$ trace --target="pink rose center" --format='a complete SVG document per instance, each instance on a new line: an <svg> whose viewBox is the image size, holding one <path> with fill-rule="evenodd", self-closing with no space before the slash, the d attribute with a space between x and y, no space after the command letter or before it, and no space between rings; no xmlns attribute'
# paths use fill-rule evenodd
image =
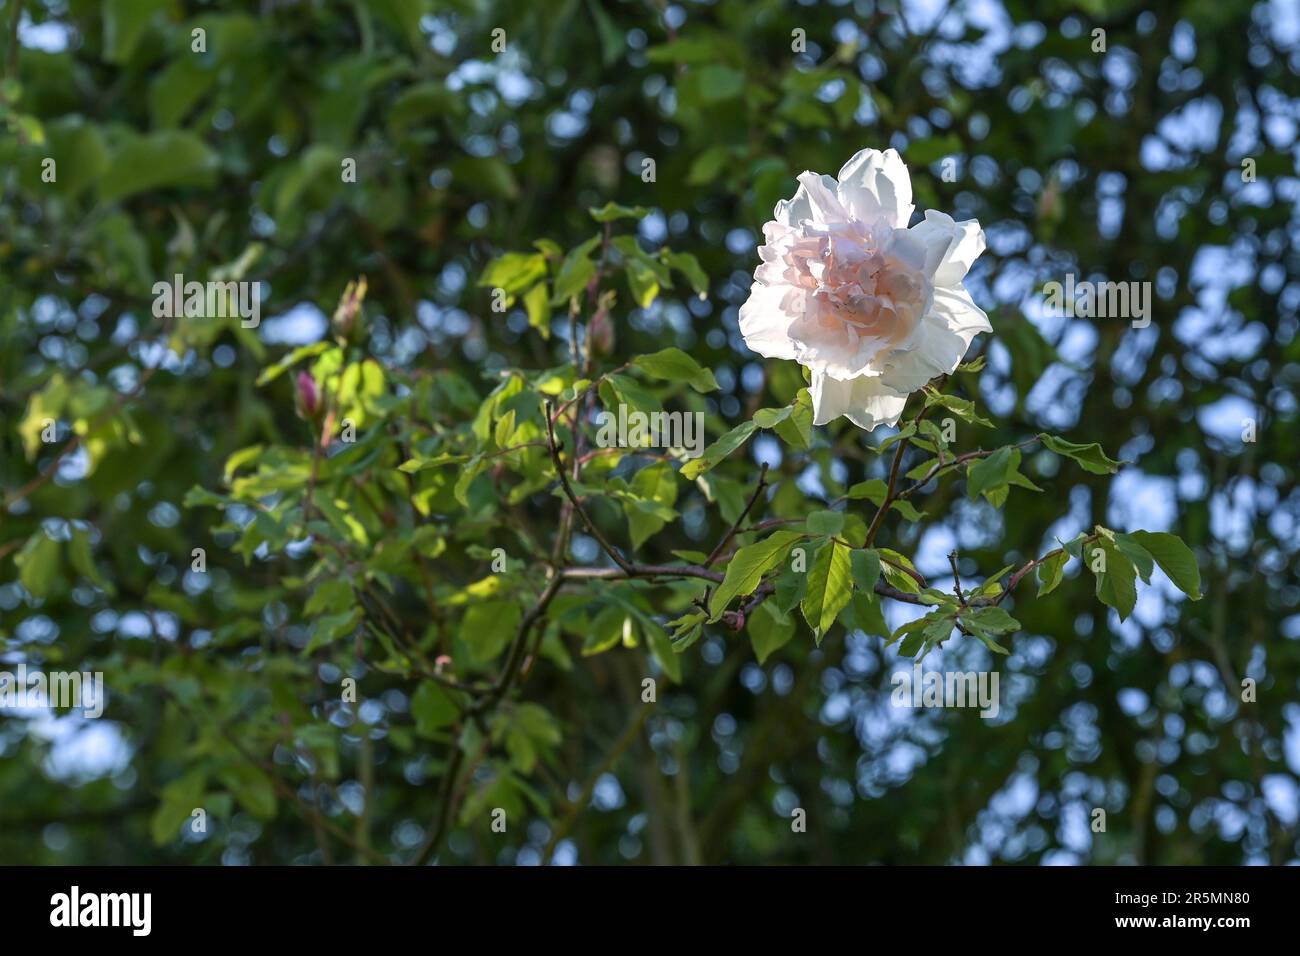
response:
<svg viewBox="0 0 1300 956"><path fill-rule="evenodd" d="M906 343L924 315L931 286L923 273L887 252L869 227L858 221L827 226L823 235L811 230L797 241L791 253L799 285L808 290L816 303L817 323L824 331L840 331L849 350L861 354L865 350L873 355Z"/></svg>

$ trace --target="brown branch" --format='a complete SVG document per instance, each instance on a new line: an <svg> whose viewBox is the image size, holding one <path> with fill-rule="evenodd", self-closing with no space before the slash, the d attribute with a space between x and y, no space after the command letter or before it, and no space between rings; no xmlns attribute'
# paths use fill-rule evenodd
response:
<svg viewBox="0 0 1300 956"><path fill-rule="evenodd" d="M728 531L711 552L704 563L706 568L714 564L730 541L735 537L741 524L750 512L765 488L767 487L766 476L768 469L768 463L764 462L761 467L757 484L753 493L742 511Z"/></svg>
<svg viewBox="0 0 1300 956"><path fill-rule="evenodd" d="M898 474L907 444L907 439L903 438L898 441L898 447L889 473L886 496L881 503L874 516L864 539L863 548L871 548L885 515L893 503ZM919 415L917 421L921 420Z"/></svg>
<svg viewBox="0 0 1300 956"><path fill-rule="evenodd" d="M936 463L925 476L895 495L895 500L904 499L948 469L956 467L968 461L987 457L1001 449L985 450L980 449L957 456L949 461ZM1023 448L1039 440L1038 435L1009 447L1018 449Z"/></svg>
<svg viewBox="0 0 1300 956"><path fill-rule="evenodd" d="M958 552L955 550L949 554L949 559L954 575L954 592L958 599L960 606L967 607L967 602L962 592L958 566Z"/></svg>

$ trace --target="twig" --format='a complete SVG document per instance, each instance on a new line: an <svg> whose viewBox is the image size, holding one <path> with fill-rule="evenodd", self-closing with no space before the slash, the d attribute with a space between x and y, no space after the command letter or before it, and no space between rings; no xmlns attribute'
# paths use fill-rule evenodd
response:
<svg viewBox="0 0 1300 956"><path fill-rule="evenodd" d="M889 473L886 496L881 503L874 516L864 539L863 548L871 547L885 515L893 503L898 474L907 445L907 439L899 439L896 453ZM921 415L925 414L923 408ZM919 415L917 421L921 420Z"/></svg>
<svg viewBox="0 0 1300 956"><path fill-rule="evenodd" d="M717 560L727 545L736 535L741 524L749 513L767 485L766 476L768 469L768 463L764 462L761 467L757 484L753 493L742 511L728 531L711 552L704 563L705 568L712 566Z"/></svg>
<svg viewBox="0 0 1300 956"><path fill-rule="evenodd" d="M958 565L958 552L955 550L948 555L954 576L954 591L961 606L966 607L967 603L962 591L960 581Z"/></svg>
<svg viewBox="0 0 1300 956"><path fill-rule="evenodd" d="M546 408L548 444L558 479L575 512L580 516L589 531L602 548L621 569L630 573L631 565L597 528L581 504L570 484L559 456L559 447L555 439L554 428L551 418L551 404L548 400Z"/></svg>

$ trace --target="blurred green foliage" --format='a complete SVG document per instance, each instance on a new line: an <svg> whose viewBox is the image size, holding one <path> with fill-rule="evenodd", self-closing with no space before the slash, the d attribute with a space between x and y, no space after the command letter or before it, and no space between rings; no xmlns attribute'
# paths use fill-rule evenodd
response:
<svg viewBox="0 0 1300 956"><path fill-rule="evenodd" d="M0 667L104 670L110 695L104 720L0 715L0 863L538 862L1286 862L1296 859L1300 764L1297 445L1296 30L1259 3L951 3L943 14L892 3L360 0L356 3L7 0L0 105ZM1009 452L894 505L874 551L842 547L871 521L894 451L843 421L813 430L798 367L755 357L736 330L763 223L803 169L831 172L862 146L897 147L911 169L917 205L980 219L991 240L969 283L994 326L938 404L960 420L955 451L1015 445L1046 431L1058 444ZM753 575L726 564L727 592L752 592L773 549L813 535L815 596L784 578L739 632L724 600L699 608L707 579L559 581L547 565L614 566L566 507L547 444L547 407L582 407L588 394L606 404L705 412L713 451L678 478L670 461L594 454L572 480L597 525L648 565L706 562L737 519L790 521L794 537L740 535ZM965 580L992 580L1096 526L1177 532L1196 554L1190 569L1159 540L1134 535L1104 549L1153 584L1130 599L1074 562L1049 564L1007 601L1017 628L987 614L970 639L950 639L924 666L1001 672L1002 714L892 708L895 630L910 653L934 642L871 585L921 592L907 570L941 581L957 547ZM1064 272L1155 284L1153 323L1044 318L1031 300ZM154 317L155 283L260 281L261 326L230 316ZM1149 566L1153 556L1186 592L1197 563L1205 599L1192 604ZM763 460L774 490L745 515ZM564 417L556 423L565 465L580 439ZM922 432L907 459L925 477Z"/></svg>

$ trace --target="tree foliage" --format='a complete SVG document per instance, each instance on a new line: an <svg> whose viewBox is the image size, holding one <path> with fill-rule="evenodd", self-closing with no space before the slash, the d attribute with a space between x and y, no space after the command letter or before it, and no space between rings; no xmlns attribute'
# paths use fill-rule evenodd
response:
<svg viewBox="0 0 1300 956"><path fill-rule="evenodd" d="M104 672L109 698L104 718L0 716L0 862L1194 862L1289 861L1297 854L1297 581L1296 391L1300 376L1294 248L1296 53L1258 5L1129 3L959 5L937 18L891 4L551 2L194 3L7 2L17 35L0 89L0 487L0 666ZM911 397L899 429L865 433L844 420L816 428L801 368L750 353L737 329L762 225L802 169L830 170L865 145L897 148L911 167L917 205L981 220L991 243L969 280L994 325L955 373ZM891 707L894 673L922 668L1000 673L1001 715ZM1041 287L1065 274L1154 285L1151 323L1044 314ZM155 287L172 279L261 284L261 323L203 308L158 315ZM702 415L702 455L636 438L601 440L598 413Z"/></svg>

